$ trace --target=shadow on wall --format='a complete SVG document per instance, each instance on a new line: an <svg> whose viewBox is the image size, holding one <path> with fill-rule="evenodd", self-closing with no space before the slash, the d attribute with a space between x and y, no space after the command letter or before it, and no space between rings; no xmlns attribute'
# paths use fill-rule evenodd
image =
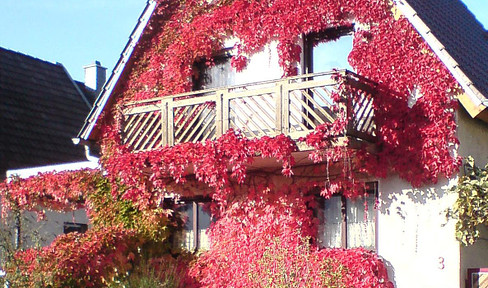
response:
<svg viewBox="0 0 488 288"><path fill-rule="evenodd" d="M450 192L450 187L447 179L440 180L439 182L443 184L438 184L434 187L414 188L404 189L410 185L402 180L398 179L397 183L402 183L398 187L397 191L382 191L382 189L378 192L381 194L386 193L387 197L380 197L379 210L382 214L390 215L390 214L395 212L405 219L406 215L402 214L400 206L407 205L406 200L415 204L426 205L429 201L438 200L453 192ZM396 206L395 211L391 211L393 206ZM446 209L446 217L448 212Z"/></svg>
<svg viewBox="0 0 488 288"><path fill-rule="evenodd" d="M393 286L393 287L397 287L395 273L395 269L392 264L388 260L384 259L382 259L386 267L388 274L389 280L392 282Z"/></svg>

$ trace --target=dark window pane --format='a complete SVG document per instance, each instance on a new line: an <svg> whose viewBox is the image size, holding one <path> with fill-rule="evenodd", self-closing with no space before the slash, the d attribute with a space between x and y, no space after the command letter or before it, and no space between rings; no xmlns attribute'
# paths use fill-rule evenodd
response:
<svg viewBox="0 0 488 288"><path fill-rule="evenodd" d="M63 228L63 233L66 234L72 232L76 232L83 233L87 231L88 227L88 225L83 223L65 222L64 221Z"/></svg>
<svg viewBox="0 0 488 288"><path fill-rule="evenodd" d="M209 249L209 243L208 236L206 232L209 227L211 222L211 218L210 215L206 209L204 209L203 204L199 202L198 209L198 225L199 245L199 249Z"/></svg>
<svg viewBox="0 0 488 288"><path fill-rule="evenodd" d="M180 232L175 234L175 243L176 248L182 248L191 251L193 251L195 247L194 246L193 220L193 203L188 203L180 208L180 212L182 217L185 222L184 227Z"/></svg>
<svg viewBox="0 0 488 288"><path fill-rule="evenodd" d="M231 58L226 56L223 56L214 58L214 66L207 67L204 61L199 62L194 64L193 83L193 90L202 90L221 87L230 86L235 83L235 69L231 65L230 60Z"/></svg>

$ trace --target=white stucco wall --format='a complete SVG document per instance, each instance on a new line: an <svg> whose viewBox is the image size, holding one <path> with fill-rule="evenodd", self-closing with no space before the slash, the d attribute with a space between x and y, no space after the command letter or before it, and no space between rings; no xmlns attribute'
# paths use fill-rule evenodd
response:
<svg viewBox="0 0 488 288"><path fill-rule="evenodd" d="M461 142L459 148L459 152L461 156L465 157L469 155L473 156L475 160L475 164L480 167L485 166L488 162L488 124L476 119L472 119L461 107L458 112L458 136ZM461 246L461 280L463 285L466 277L466 272L468 268L488 268L488 230L484 227L480 227L482 232L479 240L472 245L468 246Z"/></svg>
<svg viewBox="0 0 488 288"><path fill-rule="evenodd" d="M379 181L379 189L380 207L378 213L377 238L377 250L379 255L383 257L388 266L391 279L397 288L430 288L438 287L449 288L459 287L459 266L460 260L459 245L455 238L454 230L455 220L447 218L446 211L456 201L456 195L447 191L451 184L456 183L455 178L449 181L444 179L436 185L419 189L413 189L409 183L400 179L395 175Z"/></svg>
<svg viewBox="0 0 488 288"><path fill-rule="evenodd" d="M458 197L448 189L457 183L458 176L449 179L443 179L437 184L414 190L409 183L393 175L379 181L379 189L380 207L378 211L377 242L377 253L383 257L389 268L390 275L396 287L400 288L421 287L453 287L465 287L466 269L471 268L488 267L488 232L484 228L482 238L473 246L463 247L455 238L455 219L448 219L446 215L447 209L453 206ZM488 124L469 117L461 106L457 115L458 123L458 137L460 141L458 152L463 158L471 154L475 159L478 166L484 166L488 161Z"/></svg>
<svg viewBox="0 0 488 288"><path fill-rule="evenodd" d="M269 44L267 44L263 50L249 57L249 61L246 67L243 71L236 73L235 78L235 85L262 81L278 79L283 76L283 70L278 64L279 59L277 49L278 42L274 41Z"/></svg>

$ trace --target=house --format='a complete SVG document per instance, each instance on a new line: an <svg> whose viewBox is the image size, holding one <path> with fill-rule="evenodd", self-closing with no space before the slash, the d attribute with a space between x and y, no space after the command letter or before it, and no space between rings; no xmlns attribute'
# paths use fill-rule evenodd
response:
<svg viewBox="0 0 488 288"><path fill-rule="evenodd" d="M455 220L446 215L458 197L450 191L463 171L459 158L472 155L481 166L488 161L488 130L487 33L460 0L338 1L235 1L192 3L182 7L171 1L149 1L114 70L78 135L80 143L90 146L101 139L111 168L132 190L149 189L167 197L177 195L186 202L182 208L190 219L177 244L192 250L211 245L204 232L210 222L203 197L210 194L214 200L227 197L220 188L229 183L236 195L253 193L247 184L255 180L272 192L295 187L321 190L326 197L318 198L314 217L320 222L314 241L321 247L370 248L385 260L394 287L469 287L468 269L488 267L488 246L485 238L466 248L455 239ZM227 152L228 162L212 159L208 151ZM241 161L246 152L255 156L252 162ZM226 164L230 167L229 176L222 172ZM333 72L326 72L330 68L351 69ZM350 198L349 194L360 194L361 200ZM194 154L184 154L183 148L192 149ZM137 172L133 179L122 177ZM209 186L218 192L208 192Z"/></svg>
<svg viewBox="0 0 488 288"><path fill-rule="evenodd" d="M85 150L72 144L71 139L77 132L83 122L84 117L89 110L95 98L96 86L87 86L83 83L73 80L63 65L59 63L55 64L0 47L0 179L10 178L15 176L25 178L43 172L69 170L91 167L95 168L98 164L87 160ZM22 229L26 231L37 231L40 227L40 239L30 240L35 242L50 243L55 236L63 233L63 230L72 229L73 225L86 226L87 221L85 212L80 210L68 215L48 211L47 219L51 221L42 221L38 224L33 215L25 213L26 220ZM90 66L87 71L105 71L98 63Z"/></svg>

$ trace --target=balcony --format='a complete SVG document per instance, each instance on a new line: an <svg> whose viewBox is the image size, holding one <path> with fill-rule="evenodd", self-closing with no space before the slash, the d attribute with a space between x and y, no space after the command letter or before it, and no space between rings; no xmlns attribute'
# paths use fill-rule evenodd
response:
<svg viewBox="0 0 488 288"><path fill-rule="evenodd" d="M295 140L308 134L321 124L334 121L338 116L333 112L333 105L341 105L347 112L350 120L347 126L346 137L374 144L376 138L373 106L374 92L370 81L348 71L335 72L308 74L276 80L193 92L127 103L123 108L123 141L135 151L144 151L153 150L163 146L187 142L214 140L231 128L241 131L245 137L254 138L284 134ZM337 79L341 79L352 91L350 95L345 95L345 103L337 104L332 101L332 93L337 92L340 84ZM338 74L344 77L333 77Z"/></svg>

